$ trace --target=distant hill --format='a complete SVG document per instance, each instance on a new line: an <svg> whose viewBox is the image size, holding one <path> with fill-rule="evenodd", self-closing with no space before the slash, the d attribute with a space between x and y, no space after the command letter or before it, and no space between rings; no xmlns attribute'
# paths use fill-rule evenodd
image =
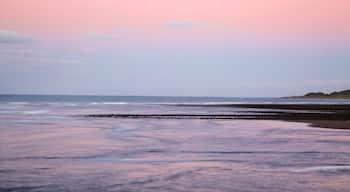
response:
<svg viewBox="0 0 350 192"><path fill-rule="evenodd" d="M298 96L288 97L291 98L326 98L333 99L331 98L338 99L350 99L350 88L349 90L345 90L337 92L328 93L318 92L312 92L308 93L303 96Z"/></svg>

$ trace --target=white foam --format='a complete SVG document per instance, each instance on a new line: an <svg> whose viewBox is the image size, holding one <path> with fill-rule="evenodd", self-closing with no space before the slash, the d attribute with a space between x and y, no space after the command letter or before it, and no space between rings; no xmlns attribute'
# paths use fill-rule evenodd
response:
<svg viewBox="0 0 350 192"><path fill-rule="evenodd" d="M79 104L75 103L66 103L62 104L62 106L66 106L70 107L79 106Z"/></svg>
<svg viewBox="0 0 350 192"><path fill-rule="evenodd" d="M48 110L33 110L31 111L23 111L24 114L28 114L32 115L39 114L45 114L49 112Z"/></svg>
<svg viewBox="0 0 350 192"><path fill-rule="evenodd" d="M312 166L314 167L309 167L293 170L291 171L296 172L328 172L345 171L350 171L350 166Z"/></svg>
<svg viewBox="0 0 350 192"><path fill-rule="evenodd" d="M13 105L27 105L30 103L26 102L8 102L8 104Z"/></svg>
<svg viewBox="0 0 350 192"><path fill-rule="evenodd" d="M124 102L92 102L88 104L91 105L125 105L130 103Z"/></svg>

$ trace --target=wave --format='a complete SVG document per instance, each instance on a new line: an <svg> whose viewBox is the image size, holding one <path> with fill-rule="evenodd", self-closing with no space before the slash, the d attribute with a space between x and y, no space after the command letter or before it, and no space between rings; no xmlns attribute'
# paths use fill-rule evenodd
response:
<svg viewBox="0 0 350 192"><path fill-rule="evenodd" d="M92 102L87 105L126 105L130 103L127 102Z"/></svg>
<svg viewBox="0 0 350 192"><path fill-rule="evenodd" d="M30 103L26 102L8 102L8 104L13 105L27 105Z"/></svg>
<svg viewBox="0 0 350 192"><path fill-rule="evenodd" d="M345 172L349 172L350 174L350 166L348 165L338 165L334 166L317 166L309 167L293 170L291 171L296 172L302 172L300 173L307 172L319 172L332 173Z"/></svg>
<svg viewBox="0 0 350 192"><path fill-rule="evenodd" d="M24 111L21 113L26 114L34 115L39 114L45 114L49 113L49 110L33 110L31 111Z"/></svg>

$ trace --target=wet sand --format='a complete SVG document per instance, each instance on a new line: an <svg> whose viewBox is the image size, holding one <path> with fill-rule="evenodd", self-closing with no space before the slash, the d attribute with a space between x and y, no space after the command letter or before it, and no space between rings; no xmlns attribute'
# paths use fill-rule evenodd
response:
<svg viewBox="0 0 350 192"><path fill-rule="evenodd" d="M232 105L232 107L254 108L257 109L271 109L294 110L309 110L309 112L313 112L311 115L298 112L296 113L290 113L280 116L282 119L290 121L310 123L310 126L315 127L327 128L340 129L350 129L350 105L341 105L319 104L302 104L298 105L292 104L294 105L288 104L242 104L240 105Z"/></svg>
<svg viewBox="0 0 350 192"><path fill-rule="evenodd" d="M300 105L290 104L243 104L239 105L234 105L234 107L252 108L259 109L270 109L293 110L308 110L312 114L299 113L301 112L293 113L286 113L280 116L282 119L290 121L310 123L310 126L315 127L327 128L340 129L350 129L350 105L341 105L319 104L298 104ZM276 117L275 115L271 118Z"/></svg>
<svg viewBox="0 0 350 192"><path fill-rule="evenodd" d="M227 192L232 191L243 192L269 192L292 191L304 192L315 191L329 191L346 192L350 191L350 130L313 128L307 123L278 120L266 120L269 115L277 114L280 119L288 113L325 114L342 113L343 110L332 111L240 108L230 106L224 107L182 107L163 105L140 105L136 104L124 105L90 105L75 103L76 105L67 104L51 105L39 103L4 103L0 109L0 191L21 191L36 192L40 191L57 192L61 191L92 192L98 191L117 192L135 191L152 192L165 192L169 191L182 192ZM84 117L83 114L113 114L120 114L119 118ZM309 115L305 121L310 121L315 116ZM254 116L264 120L251 120ZM235 120L239 118L247 118L244 120ZM339 118L335 114L334 119Z"/></svg>
<svg viewBox="0 0 350 192"><path fill-rule="evenodd" d="M320 120L316 120L312 121L305 121L303 122L310 123L310 126L315 127L327 128L336 129L350 129L350 121L344 121Z"/></svg>
<svg viewBox="0 0 350 192"><path fill-rule="evenodd" d="M207 105L204 107L225 107L240 108L245 109L234 114L99 114L87 115L87 117L104 118L140 118L163 119L224 119L228 120L230 119L253 120L278 120L296 122L304 122L309 124L314 127L341 129L350 129L350 105L309 104L225 104L221 105ZM192 105L178 105L176 106L189 107L203 107L203 105Z"/></svg>
<svg viewBox="0 0 350 192"><path fill-rule="evenodd" d="M229 107L244 108L265 109L275 109L294 110L322 110L333 111L346 110L350 110L350 104L215 104L211 105L209 104L205 106L212 107ZM202 106L204 105L188 104L179 104L176 106Z"/></svg>

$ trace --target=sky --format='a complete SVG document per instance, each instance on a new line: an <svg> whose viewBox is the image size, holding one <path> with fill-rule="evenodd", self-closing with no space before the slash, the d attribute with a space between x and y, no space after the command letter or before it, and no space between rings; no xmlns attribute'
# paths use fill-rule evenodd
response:
<svg viewBox="0 0 350 192"><path fill-rule="evenodd" d="M274 97L294 95L300 95L310 91L329 91L350 89L350 1L346 0L178 0L64 0L57 1L37 0L0 0L0 94L61 94L106 95L193 96L253 97Z"/></svg>

